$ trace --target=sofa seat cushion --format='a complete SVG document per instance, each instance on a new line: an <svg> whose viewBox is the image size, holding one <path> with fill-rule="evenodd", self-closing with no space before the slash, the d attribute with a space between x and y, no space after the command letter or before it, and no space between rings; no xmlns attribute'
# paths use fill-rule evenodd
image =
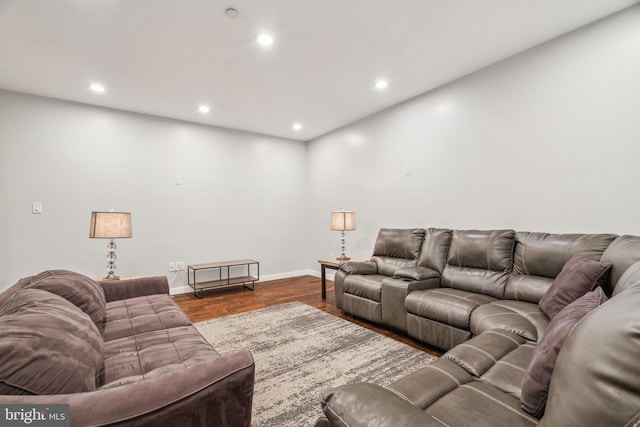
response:
<svg viewBox="0 0 640 427"><path fill-rule="evenodd" d="M474 377L455 363L447 359L441 358L424 367L412 372L387 386L387 388L391 390L422 410L427 408L434 403L461 385L474 381Z"/></svg>
<svg viewBox="0 0 640 427"><path fill-rule="evenodd" d="M507 330L528 340L536 342L543 336L549 322L548 318L540 309L537 304L523 301L505 300L498 300L482 306L475 310L471 316L471 332L475 335L479 335L486 331L494 329L502 329Z"/></svg>
<svg viewBox="0 0 640 427"><path fill-rule="evenodd" d="M474 377L487 383L516 399L520 399L522 381L535 349L534 343L506 330L492 330L483 333L455 347L444 354L442 358L454 362Z"/></svg>
<svg viewBox="0 0 640 427"><path fill-rule="evenodd" d="M437 288L418 291L410 293L405 300L405 305L407 312L421 317L433 320L462 329L469 330L471 314L477 307L497 300L496 298L486 295L456 289L446 288Z"/></svg>
<svg viewBox="0 0 640 427"><path fill-rule="evenodd" d="M167 372L171 370L183 368L207 359L208 358L220 356L192 325L165 329L112 340L105 343L104 354L104 384L102 388L107 388L137 381Z"/></svg>
<svg viewBox="0 0 640 427"><path fill-rule="evenodd" d="M125 337L131 337L143 333L162 330L175 327L191 325L190 321L186 315L174 302L168 294L155 294L110 302L106 304L106 323L104 333L104 342Z"/></svg>
<svg viewBox="0 0 640 427"><path fill-rule="evenodd" d="M382 282L387 276L375 274L371 275L350 275L345 278L343 284L343 291L348 294L354 295L363 298L378 302L381 302L381 296Z"/></svg>
<svg viewBox="0 0 640 427"><path fill-rule="evenodd" d="M510 396L482 381L473 381L460 386L426 409L426 413L441 421L445 426L503 427L531 427L537 425L538 420L521 410L519 399Z"/></svg>
<svg viewBox="0 0 640 427"><path fill-rule="evenodd" d="M495 427L500 426L535 426L538 420L523 412L520 408L520 400L506 394L487 383L479 381L455 363L446 359L439 359L426 367L416 371L391 384L387 388L440 421L445 425L455 426L459 425Z"/></svg>
<svg viewBox="0 0 640 427"><path fill-rule="evenodd" d="M103 341L100 333L88 315L66 299L44 290L24 288L5 301L0 308L0 394L40 394L47 395L93 391L98 383L103 360Z"/></svg>

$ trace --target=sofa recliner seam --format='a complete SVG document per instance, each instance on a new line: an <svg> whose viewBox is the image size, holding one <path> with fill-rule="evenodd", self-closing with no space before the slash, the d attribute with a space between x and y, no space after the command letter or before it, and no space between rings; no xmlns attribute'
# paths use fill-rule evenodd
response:
<svg viewBox="0 0 640 427"><path fill-rule="evenodd" d="M503 402L488 394L478 389L467 384L464 384L460 386L474 391L477 393L482 395L492 401L514 413L534 423L537 426L538 420L518 410L517 410Z"/></svg>

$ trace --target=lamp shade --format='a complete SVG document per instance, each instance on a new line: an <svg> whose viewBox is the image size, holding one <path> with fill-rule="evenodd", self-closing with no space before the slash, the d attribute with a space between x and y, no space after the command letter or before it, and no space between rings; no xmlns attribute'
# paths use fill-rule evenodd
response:
<svg viewBox="0 0 640 427"><path fill-rule="evenodd" d="M106 239L127 238L132 238L132 232L131 213L123 212L92 212L89 236L91 238L102 238Z"/></svg>
<svg viewBox="0 0 640 427"><path fill-rule="evenodd" d="M331 214L331 230L344 231L350 231L356 229L355 219L355 215L354 211L333 211Z"/></svg>

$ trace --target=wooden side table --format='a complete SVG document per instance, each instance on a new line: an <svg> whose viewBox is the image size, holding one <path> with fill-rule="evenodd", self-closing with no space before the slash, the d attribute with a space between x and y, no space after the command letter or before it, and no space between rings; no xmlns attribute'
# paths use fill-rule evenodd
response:
<svg viewBox="0 0 640 427"><path fill-rule="evenodd" d="M321 267L321 283L322 299L326 299L326 269L338 270L340 264L344 262L352 261L356 261L361 262L367 260L359 259L340 260L333 258L328 259L319 259L318 261Z"/></svg>

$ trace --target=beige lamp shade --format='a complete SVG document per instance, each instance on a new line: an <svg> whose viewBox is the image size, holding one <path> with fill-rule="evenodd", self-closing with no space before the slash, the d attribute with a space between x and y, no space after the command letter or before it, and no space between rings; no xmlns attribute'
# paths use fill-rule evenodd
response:
<svg viewBox="0 0 640 427"><path fill-rule="evenodd" d="M89 237L94 238L114 239L121 238L132 238L132 232L131 213L125 212L91 212L91 219Z"/></svg>
<svg viewBox="0 0 640 427"><path fill-rule="evenodd" d="M350 231L356 229L355 219L355 215L354 211L333 211L331 214L331 230L342 231Z"/></svg>

